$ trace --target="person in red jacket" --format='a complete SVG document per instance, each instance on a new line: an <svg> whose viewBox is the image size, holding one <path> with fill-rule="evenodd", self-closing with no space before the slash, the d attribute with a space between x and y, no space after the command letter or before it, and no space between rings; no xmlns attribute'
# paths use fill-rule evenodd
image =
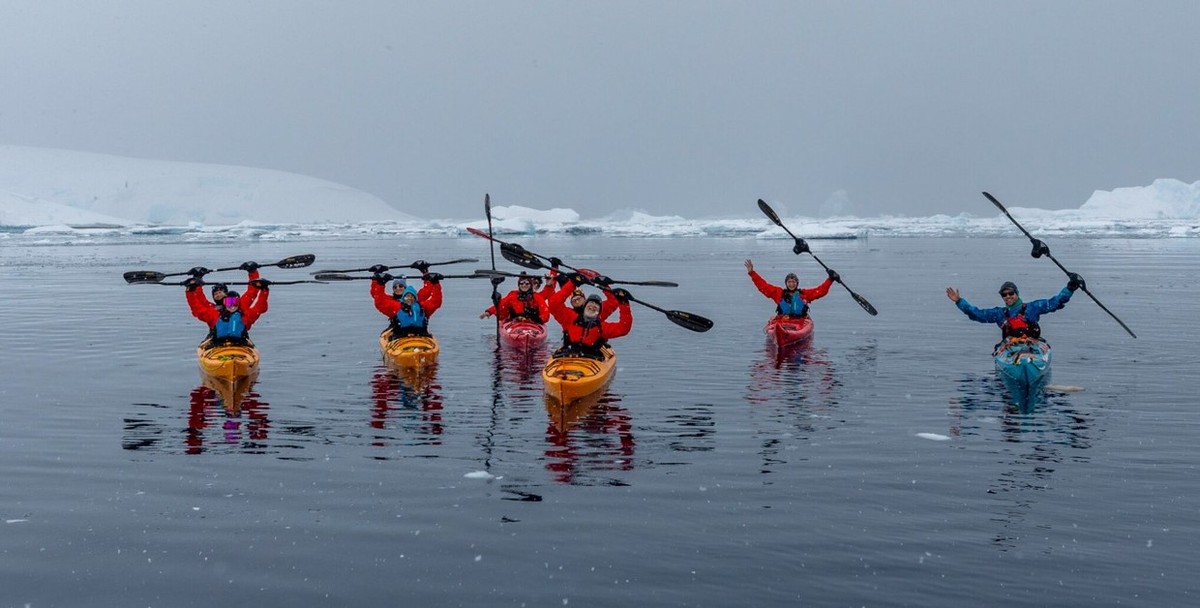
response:
<svg viewBox="0 0 1200 608"><path fill-rule="evenodd" d="M259 265L255 262L249 261L242 264L239 268L248 272L247 281L251 283L244 295L244 305L247 307L251 306L257 296L258 288L252 283L260 279L260 275L258 271ZM223 301L229 290L227 284L222 282L211 283L212 307L220 311L223 305ZM200 279L210 271L202 267L197 267L188 272L194 277Z"/></svg>
<svg viewBox="0 0 1200 608"><path fill-rule="evenodd" d="M834 282L840 278L834 270L828 270L828 278L822 283L816 287L807 289L800 289L797 275L793 273L788 273L785 278L784 288L770 284L755 271L751 259L746 259L744 265L753 283L762 294L777 303L777 314L793 317L801 317L808 316L808 303L823 297L828 293Z"/></svg>
<svg viewBox="0 0 1200 608"><path fill-rule="evenodd" d="M584 356L603 358L601 347L607 345L608 341L629 334L633 321L629 301L629 293L623 289L615 289L610 292L617 302L618 320L614 322L603 321L601 309L602 305L600 296L593 294L587 298L581 312L568 307L565 300L571 292L564 288L558 292L550 303L551 314L564 328L564 343L554 354L555 357L566 356Z"/></svg>
<svg viewBox="0 0 1200 608"><path fill-rule="evenodd" d="M208 302L200 288L204 283L201 279L194 277L184 282L187 287L186 298L193 316L208 324L210 331L209 336L210 346L229 344L251 344L248 333L253 324L268 310L269 290L270 282L264 279L255 279L256 297L251 304L243 309L242 304L251 300L241 298L237 292L227 292L222 307L218 309Z"/></svg>
<svg viewBox="0 0 1200 608"><path fill-rule="evenodd" d="M501 322L512 320L524 320L544 325L550 318L549 309L547 303L534 289L534 278L523 272L517 278L518 289L509 292L499 303L499 312L495 306L487 308L479 317L483 319L497 313Z"/></svg>
<svg viewBox="0 0 1200 608"><path fill-rule="evenodd" d="M393 279L392 275L375 273L370 284L370 292L377 310L389 318L392 340L411 335L429 336L428 327L429 319L442 305L442 292L440 281L443 277L438 273L425 273L422 277L424 284L419 294L411 285L405 287L399 300L385 292L385 284Z"/></svg>

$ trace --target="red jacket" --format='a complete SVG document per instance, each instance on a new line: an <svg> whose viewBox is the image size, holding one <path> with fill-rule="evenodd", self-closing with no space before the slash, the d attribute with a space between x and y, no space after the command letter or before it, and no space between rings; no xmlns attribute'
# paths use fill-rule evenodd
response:
<svg viewBox="0 0 1200 608"><path fill-rule="evenodd" d="M248 285L244 293L241 297L241 303L245 303L243 307L240 303L239 308L251 308L260 290L256 287L252 285ZM256 280L260 278L260 273L256 270L248 272L248 281ZM199 320L203 321L205 319L195 314L195 310L190 305L189 299L189 307L192 311L193 315ZM217 303L209 302L210 306L220 312L220 308ZM198 291L202 290L200 287Z"/></svg>
<svg viewBox="0 0 1200 608"><path fill-rule="evenodd" d="M489 307L486 311L498 315L500 321L506 321L514 317L523 317L534 319L543 324L550 320L550 312L546 301L540 292L531 292L528 300L522 301L518 290L512 290L500 300L498 314L495 306Z"/></svg>
<svg viewBox="0 0 1200 608"><path fill-rule="evenodd" d="M596 324L587 326L582 323L583 314L566 305L566 300L574 289L568 282L568 287L559 291L550 303L551 312L564 329L564 342L568 344L578 344L587 347L592 347L602 340L606 341L626 335L630 332L633 320L629 304L619 302L606 290L606 298L612 298L617 304L618 320L614 322L602 321L604 317L603 306L599 317L601 321Z"/></svg>
<svg viewBox="0 0 1200 608"><path fill-rule="evenodd" d="M427 320L442 306L442 291L440 283L425 282L417 295L417 302ZM400 311L402 302L393 298L386 290L384 285L372 280L370 284L370 293L373 298L376 309L390 319Z"/></svg>
<svg viewBox="0 0 1200 608"><path fill-rule="evenodd" d="M193 316L207 324L210 329L214 329L217 322L220 318L221 312L204 294L203 289L199 288L186 291L186 298ZM251 302L248 306L244 307L239 304L239 310L242 315L242 322L248 331L255 321L268 310L269 291L256 290L255 298L251 301L247 295L240 298L241 303Z"/></svg>
<svg viewBox="0 0 1200 608"><path fill-rule="evenodd" d="M777 304L779 304L784 294L784 289L769 283L764 279L755 271L749 271L749 275L752 281L759 291L765 296L769 298ZM833 280L827 278L825 281L816 287L808 289L800 289L799 293L802 300L807 303L823 297L827 294L833 284Z"/></svg>

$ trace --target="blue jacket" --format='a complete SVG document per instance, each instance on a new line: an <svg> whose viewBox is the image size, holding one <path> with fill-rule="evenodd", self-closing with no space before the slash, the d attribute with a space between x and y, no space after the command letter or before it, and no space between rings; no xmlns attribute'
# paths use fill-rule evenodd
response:
<svg viewBox="0 0 1200 608"><path fill-rule="evenodd" d="M998 307L983 309L973 306L964 298L960 298L956 306L972 320L983 323L994 323L1001 327L1009 317L1015 315L1022 305L1022 301L1018 299L1012 307ZM1060 309L1070 300L1072 293L1068 288L1064 287L1060 292L1051 298L1031 301L1026 304L1024 316L1027 322L1036 324L1041 314L1054 312Z"/></svg>

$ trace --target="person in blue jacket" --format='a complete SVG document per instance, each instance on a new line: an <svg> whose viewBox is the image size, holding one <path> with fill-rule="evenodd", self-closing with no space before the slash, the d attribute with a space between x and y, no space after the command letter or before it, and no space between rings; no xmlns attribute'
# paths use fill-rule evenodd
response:
<svg viewBox="0 0 1200 608"><path fill-rule="evenodd" d="M961 297L959 291L952 287L947 287L946 294L967 317L980 323L996 323L1002 330L1002 339L1025 337L1040 340L1041 332L1038 322L1041 315L1059 310L1069 301L1074 291L1085 285L1083 278L1071 272L1067 286L1051 298L1022 302L1016 285L1009 280L998 289L1005 306L983 309L977 308Z"/></svg>

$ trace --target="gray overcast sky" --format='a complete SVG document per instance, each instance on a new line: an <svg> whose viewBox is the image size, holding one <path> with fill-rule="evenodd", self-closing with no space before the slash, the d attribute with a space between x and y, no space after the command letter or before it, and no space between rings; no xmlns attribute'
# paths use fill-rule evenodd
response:
<svg viewBox="0 0 1200 608"><path fill-rule="evenodd" d="M1013 206L1077 207L1096 189L1145 185L1159 177L1200 180L1200 1L969 2L645 1L547 2L342 0L113 0L102 2L4 0L0 6L0 144L57 147L147 158L255 166L318 176L371 192L405 211L422 217L467 218L481 215L484 191L499 205L567 206L593 218L621 208L639 208L654 214L755 216L755 198L779 202L786 213L814 215L834 191L845 190L857 214L995 213L978 192L986 188Z"/></svg>

